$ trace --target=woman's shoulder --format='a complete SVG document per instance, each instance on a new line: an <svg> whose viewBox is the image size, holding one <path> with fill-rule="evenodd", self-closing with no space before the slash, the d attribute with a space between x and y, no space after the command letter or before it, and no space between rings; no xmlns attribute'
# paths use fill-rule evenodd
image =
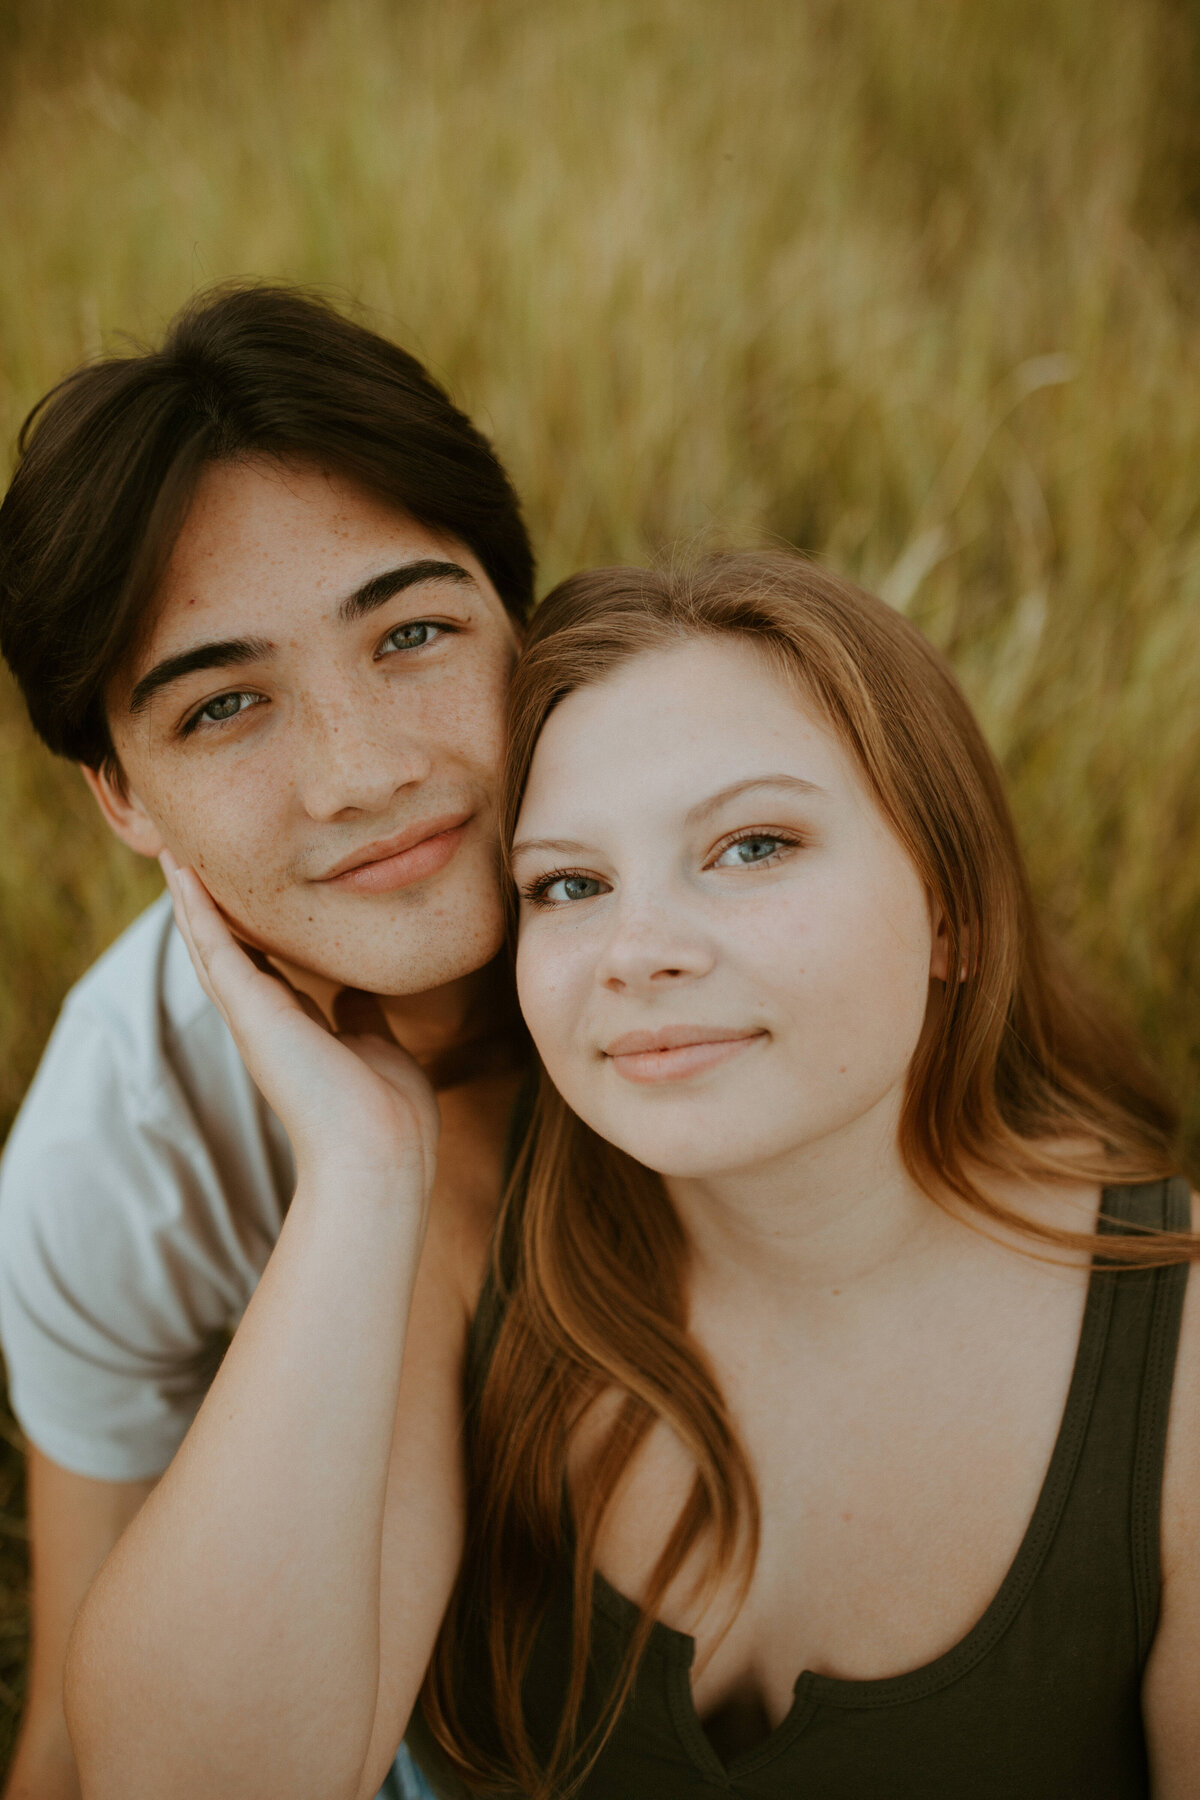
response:
<svg viewBox="0 0 1200 1800"><path fill-rule="evenodd" d="M1175 1198L1184 1183L1159 1179L1102 1178L1098 1171L1106 1161L1104 1146L1085 1140L1061 1139L1035 1145L1029 1167L1006 1171L982 1165L970 1170L978 1190L994 1210L974 1214L974 1223L1017 1250L1044 1252L1062 1262L1090 1262L1097 1234L1121 1233L1125 1228L1180 1229ZM958 1211L952 1196L950 1209ZM1044 1155L1044 1168L1036 1168Z"/></svg>
<svg viewBox="0 0 1200 1800"><path fill-rule="evenodd" d="M1162 1529L1164 1579L1170 1580L1177 1569L1194 1563L1198 1605L1200 1609L1200 1279L1190 1265L1183 1301L1170 1410L1163 1494ZM1191 1192L1191 1230L1200 1234L1200 1196Z"/></svg>
<svg viewBox="0 0 1200 1800"><path fill-rule="evenodd" d="M1161 1509L1161 1598L1159 1622L1143 1688L1143 1705L1155 1791L1168 1800L1195 1792L1195 1773L1200 1764L1200 1715L1195 1706L1195 1671L1200 1665L1200 1282L1193 1265L1188 1269L1170 1406ZM1200 1233L1200 1198L1191 1193L1192 1230Z"/></svg>

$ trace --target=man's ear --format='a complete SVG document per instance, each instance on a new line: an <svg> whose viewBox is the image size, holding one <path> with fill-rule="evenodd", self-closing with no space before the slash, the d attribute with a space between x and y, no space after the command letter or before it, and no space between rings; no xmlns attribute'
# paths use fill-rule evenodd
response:
<svg viewBox="0 0 1200 1800"><path fill-rule="evenodd" d="M115 771L106 766L96 770L80 764L82 773L108 826L121 841L138 853L155 859L166 845L160 829L147 812L137 795L127 787Z"/></svg>

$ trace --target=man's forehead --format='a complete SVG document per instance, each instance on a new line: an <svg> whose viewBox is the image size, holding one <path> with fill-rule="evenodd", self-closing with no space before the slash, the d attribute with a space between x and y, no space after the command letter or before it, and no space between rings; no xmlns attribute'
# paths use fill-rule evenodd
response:
<svg viewBox="0 0 1200 1800"><path fill-rule="evenodd" d="M428 553L433 547L458 553L463 547L335 472L313 467L250 459L210 464L202 471L171 548L160 586L166 602L180 589L186 602L201 603L209 594L216 599L231 582L235 589L293 584L302 573L306 587L313 593L346 581L347 566L394 546L399 558Z"/></svg>
<svg viewBox="0 0 1200 1800"><path fill-rule="evenodd" d="M329 471L250 460L210 465L203 471L167 558L127 669L133 683L162 657L190 651L206 638L277 637L294 615L309 618L346 608L345 617L360 617L413 579L392 582L396 568L428 564L422 579L438 579L433 564L444 563L443 577L487 589L487 578L468 549Z"/></svg>

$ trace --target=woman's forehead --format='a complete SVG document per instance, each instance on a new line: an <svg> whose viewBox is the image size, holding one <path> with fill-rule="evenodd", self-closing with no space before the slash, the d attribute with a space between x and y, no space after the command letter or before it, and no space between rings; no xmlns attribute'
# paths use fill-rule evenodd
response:
<svg viewBox="0 0 1200 1800"><path fill-rule="evenodd" d="M725 635L695 639L639 654L600 681L575 690L550 714L535 751L521 814L522 831L545 810L601 816L651 802L685 812L729 786L778 773L834 797L862 787L853 759L799 681L788 676L767 652L747 638Z"/></svg>

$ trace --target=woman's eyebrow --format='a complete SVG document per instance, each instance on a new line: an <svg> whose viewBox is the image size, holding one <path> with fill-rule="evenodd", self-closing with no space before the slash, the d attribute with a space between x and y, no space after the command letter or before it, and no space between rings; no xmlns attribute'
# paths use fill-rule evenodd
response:
<svg viewBox="0 0 1200 1800"><path fill-rule="evenodd" d="M576 854L580 855L588 853L588 846L574 840L527 839L514 842L510 852L510 858L515 860L519 855L533 853Z"/></svg>
<svg viewBox="0 0 1200 1800"><path fill-rule="evenodd" d="M689 823L701 822L727 802L753 791L766 788L781 789L804 796L826 796L827 790L804 778L782 773L758 777L752 777L733 784L700 802L686 814ZM589 854L589 846L575 840L541 839L525 839L513 843L509 858L514 860L520 855L534 852L575 855Z"/></svg>
<svg viewBox="0 0 1200 1800"><path fill-rule="evenodd" d="M702 822L726 803L756 790L767 788L780 789L805 796L824 796L827 791L814 782L789 774L780 773L757 777L752 777L730 785L696 805L687 814L689 822Z"/></svg>

